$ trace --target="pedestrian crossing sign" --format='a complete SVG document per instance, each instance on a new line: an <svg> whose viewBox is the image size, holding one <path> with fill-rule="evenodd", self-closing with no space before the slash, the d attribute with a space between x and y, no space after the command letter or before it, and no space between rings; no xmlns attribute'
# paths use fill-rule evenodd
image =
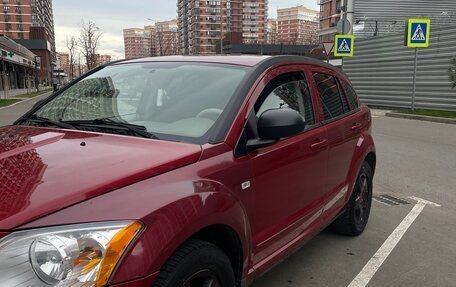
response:
<svg viewBox="0 0 456 287"><path fill-rule="evenodd" d="M429 19L409 19L407 27L407 43L406 43L408 47L417 48L422 48L429 47L430 39L430 24L431 24Z"/></svg>
<svg viewBox="0 0 456 287"><path fill-rule="evenodd" d="M354 53L354 36L350 35L336 35L335 40L335 50L334 55L337 57L352 57Z"/></svg>

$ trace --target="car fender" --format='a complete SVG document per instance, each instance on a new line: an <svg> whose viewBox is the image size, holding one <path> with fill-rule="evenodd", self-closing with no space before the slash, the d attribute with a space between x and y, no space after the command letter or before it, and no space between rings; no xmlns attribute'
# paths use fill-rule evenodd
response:
<svg viewBox="0 0 456 287"><path fill-rule="evenodd" d="M232 194L222 191L202 191L179 199L159 209L142 219L146 227L138 239L125 255L111 282L117 283L142 277L157 271L165 264L168 259L185 241L204 228L216 225L223 225L232 229L238 236L242 249L243 274L246 275L250 252L250 229L249 222L243 207ZM198 182L212 188L216 186L222 189L221 185L212 181Z"/></svg>
<svg viewBox="0 0 456 287"><path fill-rule="evenodd" d="M230 189L217 181L200 178L191 167L185 167L180 169L124 187L66 208L22 226L17 230L72 224L126 220L141 220L145 226L141 234L124 255L114 273L111 283L118 283L133 280L147 276L159 270L166 261L186 240L199 231L207 227L215 225L223 225L228 227L236 233L242 247L243 274L245 275L250 253L251 231L245 208Z"/></svg>
<svg viewBox="0 0 456 287"><path fill-rule="evenodd" d="M345 199L346 204L348 202L354 189L355 184L363 163L366 159L369 154L376 152L375 145L372 137L369 131L366 130L361 133L358 140L352 159L352 160L347 178L347 182L350 183L349 187L349 191Z"/></svg>

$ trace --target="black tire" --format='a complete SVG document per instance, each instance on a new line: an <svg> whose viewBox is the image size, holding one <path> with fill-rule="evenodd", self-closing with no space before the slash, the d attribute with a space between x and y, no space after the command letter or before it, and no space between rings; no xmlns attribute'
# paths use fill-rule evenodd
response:
<svg viewBox="0 0 456 287"><path fill-rule="evenodd" d="M234 274L230 260L222 250L213 244L204 241L191 239L186 242L170 257L165 265L161 269L160 273L152 287L201 287L205 286L220 287L232 287L236 286Z"/></svg>
<svg viewBox="0 0 456 287"><path fill-rule="evenodd" d="M364 162L358 175L352 195L346 208L340 216L332 223L331 228L336 232L344 235L357 236L363 233L368 221L371 208L373 186L372 182L373 178L372 170L370 166L367 162Z"/></svg>

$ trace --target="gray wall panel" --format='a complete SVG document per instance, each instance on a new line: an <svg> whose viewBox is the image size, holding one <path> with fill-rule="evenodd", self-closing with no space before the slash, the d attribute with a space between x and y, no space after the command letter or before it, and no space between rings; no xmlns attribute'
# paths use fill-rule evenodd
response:
<svg viewBox="0 0 456 287"><path fill-rule="evenodd" d="M344 60L344 70L350 78L362 101L368 104L382 106L411 108L414 49L404 46L404 34L400 34L355 40L355 56ZM416 108L429 108L456 111L456 89L452 89L449 80L449 69L451 57L456 57L456 24L445 28L431 29L431 48L419 49L418 54L418 61L416 95Z"/></svg>
<svg viewBox="0 0 456 287"><path fill-rule="evenodd" d="M405 27L405 19L412 17L424 17L431 18L434 27L440 27L448 25L456 25L456 0L355 0L354 20L363 20L358 27L360 29L357 33L359 37L369 37L373 36L375 29L375 21L378 21L379 35L384 35L390 33L398 33L404 31ZM394 20L397 23L393 24Z"/></svg>

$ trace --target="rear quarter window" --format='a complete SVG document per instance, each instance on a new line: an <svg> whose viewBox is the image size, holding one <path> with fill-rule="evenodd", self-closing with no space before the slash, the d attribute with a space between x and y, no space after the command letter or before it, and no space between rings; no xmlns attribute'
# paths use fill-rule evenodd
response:
<svg viewBox="0 0 456 287"><path fill-rule="evenodd" d="M334 76L327 74L317 72L313 72L313 76L318 89L320 101L323 111L325 120L330 120L336 118L345 114L348 110L348 106L347 101L340 89L338 82Z"/></svg>
<svg viewBox="0 0 456 287"><path fill-rule="evenodd" d="M349 103L351 107L351 109L355 109L359 108L359 99L354 89L348 82L344 81L342 81L343 86L344 86Z"/></svg>

